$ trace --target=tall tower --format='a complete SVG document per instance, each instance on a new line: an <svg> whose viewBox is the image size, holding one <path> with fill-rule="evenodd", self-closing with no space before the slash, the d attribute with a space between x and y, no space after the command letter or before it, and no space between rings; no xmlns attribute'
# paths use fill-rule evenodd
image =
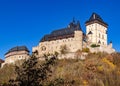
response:
<svg viewBox="0 0 120 86"><path fill-rule="evenodd" d="M86 21L85 25L86 23L86 33L88 40L89 43L91 44L95 44L103 46L107 46L107 30L108 24L103 21L103 20L98 14L94 13L93 13L88 21Z"/></svg>

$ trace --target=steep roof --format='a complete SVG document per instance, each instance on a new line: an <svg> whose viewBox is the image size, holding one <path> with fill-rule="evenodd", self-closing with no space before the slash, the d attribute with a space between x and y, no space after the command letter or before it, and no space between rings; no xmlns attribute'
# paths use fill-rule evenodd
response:
<svg viewBox="0 0 120 86"><path fill-rule="evenodd" d="M28 48L25 46L17 46L12 48L5 54L5 55L12 52L19 51L25 51L29 52Z"/></svg>
<svg viewBox="0 0 120 86"><path fill-rule="evenodd" d="M71 22L68 26L68 27L57 30L52 31L51 34L48 34L43 37L40 41L41 42L48 41L52 40L57 39L60 37L64 37L62 36L66 37L65 36L74 34L74 31L79 30L80 30L82 31L79 20L77 23L73 20L73 22Z"/></svg>
<svg viewBox="0 0 120 86"><path fill-rule="evenodd" d="M87 24L95 21L103 24L107 26L108 26L108 24L104 22L102 18L100 17L101 16L95 13L92 13L92 14L88 21L84 22Z"/></svg>

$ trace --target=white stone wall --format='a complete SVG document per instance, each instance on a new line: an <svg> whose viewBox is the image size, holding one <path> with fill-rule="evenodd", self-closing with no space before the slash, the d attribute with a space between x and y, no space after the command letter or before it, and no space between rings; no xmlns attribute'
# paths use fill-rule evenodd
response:
<svg viewBox="0 0 120 86"><path fill-rule="evenodd" d="M107 47L103 46L98 47L93 48L89 47L90 51L90 52L94 53L94 52L98 53L96 52L105 52L110 54L115 52L115 49L111 48L113 47L105 46Z"/></svg>
<svg viewBox="0 0 120 86"><path fill-rule="evenodd" d="M83 41L82 36L83 36L82 33L83 35L82 31L75 31L74 33L74 37L63 39L56 40L50 41L40 42L38 46L37 47L33 47L33 50L31 51L35 52L37 50L39 54L39 56L42 56L44 54L50 53L54 54L54 52L59 52L60 54L60 47L64 45L66 45L66 46L68 50L68 52L75 52L79 49L82 50L82 39Z"/></svg>
<svg viewBox="0 0 120 86"><path fill-rule="evenodd" d="M26 51L14 51L16 52L7 53L9 54L5 55L5 64L13 63L13 64L18 60L26 59L29 58L29 53Z"/></svg>
<svg viewBox="0 0 120 86"><path fill-rule="evenodd" d="M92 23L94 24L90 24L86 26L86 34L88 37L88 41L92 43L93 44L98 44L99 40L101 43L98 45L107 46L107 36L106 31L107 33L107 28L104 26L98 23ZM92 34L88 35L88 34L91 30Z"/></svg>

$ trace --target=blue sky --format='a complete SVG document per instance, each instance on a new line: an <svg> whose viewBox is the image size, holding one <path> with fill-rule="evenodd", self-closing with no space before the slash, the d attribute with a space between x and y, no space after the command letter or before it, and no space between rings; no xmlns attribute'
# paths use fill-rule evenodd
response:
<svg viewBox="0 0 120 86"><path fill-rule="evenodd" d="M85 33L85 21L88 20L92 13L94 12L100 15L103 19L103 20L109 24L108 31L108 42L112 40L113 44L113 47L118 51L120 51L120 42L119 38L120 34L120 1L118 0L0 0L0 58L3 59L4 59L4 54L11 48L15 46L26 45L29 49L31 51L33 46L34 46L38 45L39 41L43 35L50 33L53 30L59 29L65 27L72 21L73 17L75 17L75 19L80 21L82 29Z"/></svg>

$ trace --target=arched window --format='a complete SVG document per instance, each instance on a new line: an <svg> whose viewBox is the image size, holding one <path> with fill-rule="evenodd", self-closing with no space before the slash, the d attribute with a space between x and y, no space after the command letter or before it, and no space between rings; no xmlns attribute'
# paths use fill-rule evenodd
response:
<svg viewBox="0 0 120 86"><path fill-rule="evenodd" d="M101 44L101 41L99 39L98 43Z"/></svg>

